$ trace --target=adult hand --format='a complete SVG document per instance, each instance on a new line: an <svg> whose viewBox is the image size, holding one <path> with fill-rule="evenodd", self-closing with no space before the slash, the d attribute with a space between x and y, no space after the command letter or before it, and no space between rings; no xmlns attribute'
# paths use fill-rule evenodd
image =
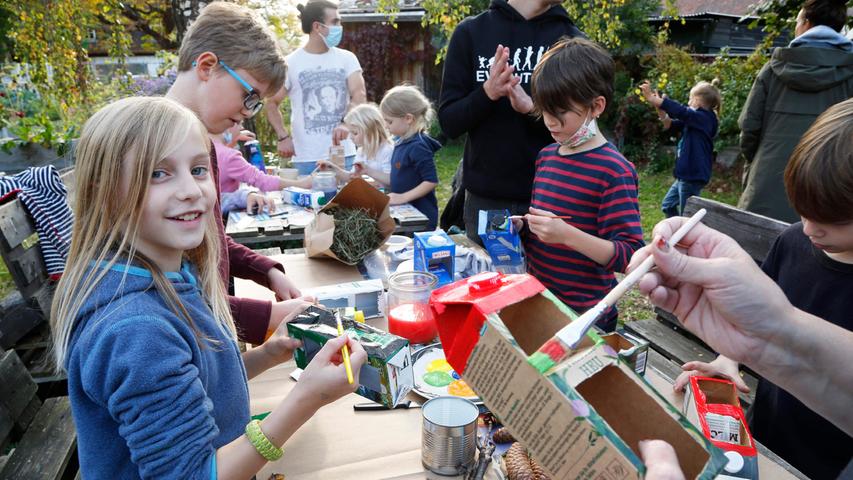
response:
<svg viewBox="0 0 853 480"><path fill-rule="evenodd" d="M277 145L277 149L278 153L281 157L287 158L291 157L295 155L295 151L292 137L288 135L288 137L282 140L278 141Z"/></svg>
<svg viewBox="0 0 853 480"><path fill-rule="evenodd" d="M509 92L508 96L512 107L517 113L528 114L533 110L534 104L532 99L524 90L520 83L520 77L514 76L509 87Z"/></svg>
<svg viewBox="0 0 853 480"><path fill-rule="evenodd" d="M501 45L498 45L489 70L489 77L483 85L485 92L490 99L494 101L509 94L509 90L513 76L513 68L508 64L509 54L509 48Z"/></svg>
<svg viewBox="0 0 853 480"><path fill-rule="evenodd" d="M672 389L677 392L684 389L692 376L717 377L721 377L732 381L737 388L742 392L749 393L750 389L740 375L737 363L723 356L718 356L715 360L709 363L697 361L687 362L682 367L682 372L675 381Z"/></svg>
<svg viewBox="0 0 853 480"><path fill-rule="evenodd" d="M403 194L395 193L388 193L389 199L390 199L389 204L392 205L398 205L408 203L405 198Z"/></svg>
<svg viewBox="0 0 853 480"><path fill-rule="evenodd" d="M266 207L268 213L273 213L275 210L275 204L274 200L259 192L250 192L247 196L246 200L247 206L247 212L251 214L259 214L263 212Z"/></svg>
<svg viewBox="0 0 853 480"><path fill-rule="evenodd" d="M643 96L646 100L649 103L656 108L659 108L663 102L663 98L655 91L653 91L649 82L645 80L639 87Z"/></svg>
<svg viewBox="0 0 853 480"><path fill-rule="evenodd" d="M358 388L360 370L367 359L367 354L361 345L346 334L327 341L303 371L294 390L309 404L317 408L332 402L345 395L353 392ZM353 385L348 383L345 367L342 363L341 347L348 345L351 366L354 379Z"/></svg>
<svg viewBox="0 0 853 480"><path fill-rule="evenodd" d="M644 478L647 480L684 480L685 478L678 462L678 458L674 449L671 445L662 440L644 440L639 442L639 453L647 470Z"/></svg>
<svg viewBox="0 0 853 480"><path fill-rule="evenodd" d="M654 228L654 242L639 250L632 257L628 270L634 270L649 254L654 256L657 269L643 276L638 284L640 290L648 296L653 304L674 314L686 328L701 338L716 351L737 362L755 365L765 352L766 341L787 327L786 320L796 317L793 307L776 284L762 272L752 259L733 239L700 223L691 229L678 245L687 250L684 254L677 248L666 247L666 241L688 218L674 217L663 221Z"/></svg>
<svg viewBox="0 0 853 480"><path fill-rule="evenodd" d="M301 294L289 277L277 268L273 267L268 272L269 287L276 295L276 300L286 300L299 297Z"/></svg>
<svg viewBox="0 0 853 480"><path fill-rule="evenodd" d="M333 138L332 136L333 145L340 145L341 141L349 137L349 131L345 125L341 124L336 127L333 131Z"/></svg>
<svg viewBox="0 0 853 480"><path fill-rule="evenodd" d="M575 227L567 223L562 219L558 218L551 212L530 207L529 212L525 217L527 221L529 231L537 236L543 242L553 244L566 243L571 236Z"/></svg>

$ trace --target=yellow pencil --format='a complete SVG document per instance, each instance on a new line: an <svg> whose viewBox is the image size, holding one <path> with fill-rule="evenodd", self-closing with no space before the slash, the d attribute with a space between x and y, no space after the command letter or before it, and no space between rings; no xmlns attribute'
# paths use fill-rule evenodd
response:
<svg viewBox="0 0 853 480"><path fill-rule="evenodd" d="M341 350L343 361L346 371L347 377L349 384L353 384L354 380L349 355L348 348L345 344ZM340 315L336 313L335 318L336 316L338 335L344 335L344 332Z"/></svg>

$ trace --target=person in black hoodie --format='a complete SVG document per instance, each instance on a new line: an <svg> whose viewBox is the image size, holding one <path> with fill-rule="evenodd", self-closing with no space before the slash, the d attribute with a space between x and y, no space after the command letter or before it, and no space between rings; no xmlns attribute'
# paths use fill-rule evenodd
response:
<svg viewBox="0 0 853 480"><path fill-rule="evenodd" d="M452 138L468 133L463 158L464 220L467 236L478 244L477 225L479 210L508 209L514 214L528 214L534 171L534 161L539 151L553 141L544 124L531 115L533 103L529 95L532 72L542 55L560 38L583 36L558 0L492 0L489 10L461 22L452 35L446 56L438 114L439 122L445 134Z"/></svg>

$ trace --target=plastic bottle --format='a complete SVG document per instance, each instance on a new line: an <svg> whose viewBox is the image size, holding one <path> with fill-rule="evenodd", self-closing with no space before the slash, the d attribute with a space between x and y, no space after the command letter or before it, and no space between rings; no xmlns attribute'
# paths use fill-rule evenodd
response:
<svg viewBox="0 0 853 480"><path fill-rule="evenodd" d="M328 203L330 198L323 192L310 190L297 187L289 187L282 190L282 201L286 203L314 209L316 210L321 208Z"/></svg>
<svg viewBox="0 0 853 480"><path fill-rule="evenodd" d="M244 143L244 147L246 151L248 161L262 172L266 172L262 153L261 151L259 142L256 140L249 140Z"/></svg>

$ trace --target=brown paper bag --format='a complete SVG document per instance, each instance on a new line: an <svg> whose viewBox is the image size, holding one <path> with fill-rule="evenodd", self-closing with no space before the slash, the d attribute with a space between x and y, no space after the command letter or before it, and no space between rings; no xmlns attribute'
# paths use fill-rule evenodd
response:
<svg viewBox="0 0 853 480"><path fill-rule="evenodd" d="M384 243L393 233L396 226L394 221L390 215L389 204L389 197L372 186L363 179L354 179L341 189L331 202L319 210L314 220L305 228L304 245L308 257L328 256L348 264L336 256L331 250L335 225L333 216L325 212L333 206L338 206L350 208L364 208L377 220L382 239L380 245Z"/></svg>

